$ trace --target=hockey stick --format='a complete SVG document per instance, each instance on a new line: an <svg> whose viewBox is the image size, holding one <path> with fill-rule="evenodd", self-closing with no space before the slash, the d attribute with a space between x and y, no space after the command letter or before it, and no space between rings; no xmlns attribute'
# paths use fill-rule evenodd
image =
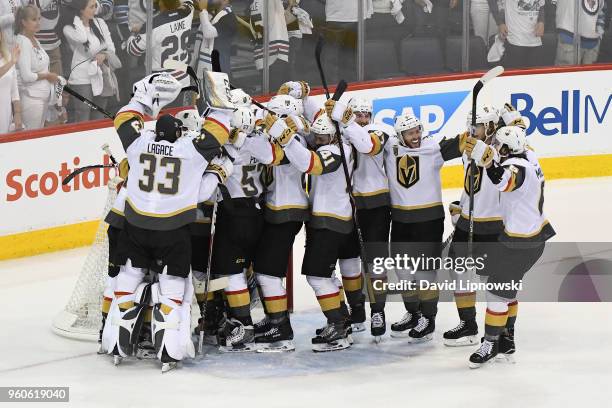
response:
<svg viewBox="0 0 612 408"><path fill-rule="evenodd" d="M376 301L370 277L367 261L367 255L362 232L358 217L356 204L352 189L351 176L349 172L347 161L343 146L342 138L338 123L334 121L336 133L338 140L339 147L342 165L346 183L354 221L357 233L360 251L360 256L363 270L362 273L364 277L370 303L375 305ZM324 88L327 100L331 98L321 61L321 55L324 43L323 37L320 36L316 45L315 52L315 56L322 84ZM346 81L341 80L338 85L332 99L338 101L347 88Z"/></svg>
<svg viewBox="0 0 612 408"><path fill-rule="evenodd" d="M116 116L111 114L107 111L93 102L72 89L69 86L65 85L63 89L65 91L69 94L73 96L88 106L92 109L100 113L113 121Z"/></svg>
<svg viewBox="0 0 612 408"><path fill-rule="evenodd" d="M472 108L471 127L470 132L472 137L474 137L476 124L476 120L477 98L484 85L500 75L504 72L504 68L501 66L496 66L483 75L474 86L472 92ZM469 200L469 212L468 217L469 221L468 240L468 256L472 256L473 239L474 231L474 219L473 215L474 209L474 197L475 181L476 163L472 158L470 161L470 170L469 181L470 185Z"/></svg>
<svg viewBox="0 0 612 408"><path fill-rule="evenodd" d="M67 185L73 178L82 173L89 170L99 168L118 168L118 163L112 154L110 150L109 145L105 143L101 148L109 157L112 163L113 164L101 164L85 166L80 168L76 169L71 173L62 181L62 185Z"/></svg>

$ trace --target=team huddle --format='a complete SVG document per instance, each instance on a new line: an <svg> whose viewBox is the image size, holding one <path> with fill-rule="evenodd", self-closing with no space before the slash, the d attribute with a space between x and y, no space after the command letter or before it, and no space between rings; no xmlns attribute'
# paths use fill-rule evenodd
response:
<svg viewBox="0 0 612 408"><path fill-rule="evenodd" d="M362 243L415 243L429 257L441 256L445 217L440 172L445 162L459 157L463 160L466 178L461 200L450 205L455 228L448 256L478 254L486 243L497 242L499 261L479 272L481 281L504 282L521 279L542 255L545 241L555 234L543 211L544 175L526 139L525 126L519 113L507 103L501 110L485 105L476 109L476 127L470 125L454 137L425 136L420 120L409 112L397 115L392 126L373 120L372 101L357 97L316 103L305 81L286 82L263 109L240 89L230 90L226 80L207 86L221 102L200 115L196 109L158 117L154 130L144 128L144 114L157 118L160 110L175 100L182 88L170 73L156 73L136 83L132 100L116 115L115 126L127 156L120 169L124 184L106 219L110 246L108 283L104 295L100 353L113 354L116 365L129 355L160 359L163 372L195 354L194 338L198 337L226 352L279 352L295 350L284 284L293 243L300 230L305 226L306 242L301 272L313 290L328 323L312 337L312 349L318 352L350 348L353 332L365 331L366 303L370 305L370 331L377 342L386 332L385 302L388 294L374 283L387 280L385 273L371 273L373 257L390 255L369 250L366 256ZM514 329L517 313L516 290L494 290L486 293L485 333L478 348L469 358L473 369L497 357L510 358L515 351ZM411 342L425 342L434 337L439 291L419 289L402 293L406 314L390 326L392 337L406 337ZM443 334L446 346L477 345L476 293L455 292L460 323ZM402 279L435 281L437 270L396 271ZM261 298L266 318L256 323L251 318L251 299L256 292ZM202 316L194 332L191 327L192 299L196 299ZM473 243L464 246L470 236L470 191L473 196ZM213 280L223 278L224 288L215 291ZM341 279L335 276L337 263Z"/></svg>

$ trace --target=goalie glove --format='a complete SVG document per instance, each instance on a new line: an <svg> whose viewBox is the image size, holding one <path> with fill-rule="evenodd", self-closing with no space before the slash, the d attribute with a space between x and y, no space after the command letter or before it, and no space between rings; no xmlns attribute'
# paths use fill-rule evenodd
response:
<svg viewBox="0 0 612 408"><path fill-rule="evenodd" d="M354 122L355 118L352 109L345 104L341 102L330 99L325 102L325 109L329 117L333 120L337 122L341 127L345 128Z"/></svg>
<svg viewBox="0 0 612 408"><path fill-rule="evenodd" d="M224 184L231 175L233 171L233 164L230 158L226 156L213 158L206 168L205 173L211 173L217 176L220 184Z"/></svg>
<svg viewBox="0 0 612 408"><path fill-rule="evenodd" d="M285 121L280 119L273 115L268 115L266 118L266 126L267 132L270 137L272 141L276 141L282 146L287 145L293 138L295 136L295 132L289 127Z"/></svg>
<svg viewBox="0 0 612 408"><path fill-rule="evenodd" d="M492 161L494 156L493 149L482 141L472 137L469 137L466 142L466 153L469 157L475 161L478 166L485 167L489 167Z"/></svg>
<svg viewBox="0 0 612 408"><path fill-rule="evenodd" d="M182 89L181 84L169 73L163 72L149 75L134 84L132 100L140 103L144 108L147 115L156 118L161 110L166 106L174 101L180 93Z"/></svg>
<svg viewBox="0 0 612 408"><path fill-rule="evenodd" d="M461 206L459 201L454 201L449 204L449 205L448 209L451 216L452 225L455 226L461 214Z"/></svg>
<svg viewBox="0 0 612 408"><path fill-rule="evenodd" d="M277 93L279 95L288 95L293 97L297 99L303 99L309 95L310 91L310 87L307 82L303 81L290 81L284 83L279 89Z"/></svg>

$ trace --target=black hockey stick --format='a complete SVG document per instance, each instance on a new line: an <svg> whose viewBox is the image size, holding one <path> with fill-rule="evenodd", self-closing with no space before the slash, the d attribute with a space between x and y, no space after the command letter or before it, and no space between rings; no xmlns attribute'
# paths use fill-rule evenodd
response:
<svg viewBox="0 0 612 408"><path fill-rule="evenodd" d="M474 86L472 92L472 108L471 127L470 132L472 137L474 136L476 123L476 117L477 101L478 95L486 83L503 73L505 69L501 66L496 66L483 75ZM469 169L470 167L469 184L470 182L469 201L469 212L468 217L469 221L468 240L468 256L472 256L473 239L474 231L474 219L473 215L474 209L474 195L475 183L476 165L475 161L471 158ZM479 183L483 183L481 179ZM485 175L481 175L482 178Z"/></svg>
<svg viewBox="0 0 612 408"><path fill-rule="evenodd" d="M81 95L68 86L67 85L62 89L69 94L73 96L88 106L92 109L100 113L110 119L114 121L115 115L110 114L110 113L87 98Z"/></svg>
<svg viewBox="0 0 612 408"><path fill-rule="evenodd" d="M335 127L346 184L353 217L357 233L360 251L360 256L363 268L362 273L364 277L370 303L375 305L376 301L371 281L367 260L367 254L364 242L362 230L359 222L356 204L352 189L351 176L349 172L347 161L343 146L342 138L338 123L334 121ZM321 61L321 55L324 43L323 37L320 36L316 45L315 52L315 56L322 84L324 88L327 100L331 98ZM337 86L332 99L338 101L347 88L347 83L342 79Z"/></svg>
<svg viewBox="0 0 612 408"><path fill-rule="evenodd" d="M88 170L99 168L118 168L118 163L112 154L110 150L109 145L105 143L101 148L109 157L112 163L113 164L102 164L85 166L80 168L76 169L71 173L62 181L62 185L67 185L73 178L82 173Z"/></svg>

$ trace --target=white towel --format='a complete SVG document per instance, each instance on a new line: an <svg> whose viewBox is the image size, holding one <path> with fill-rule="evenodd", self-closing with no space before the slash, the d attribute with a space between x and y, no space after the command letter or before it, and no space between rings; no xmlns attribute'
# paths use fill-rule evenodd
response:
<svg viewBox="0 0 612 408"><path fill-rule="evenodd" d="M92 93L95 97L102 93L104 84L103 79L102 71L95 60L89 63L88 70L88 75L90 79L92 88Z"/></svg>
<svg viewBox="0 0 612 408"><path fill-rule="evenodd" d="M487 59L489 63L498 62L500 61L504 54L505 50L504 42L498 34L495 37L495 41L488 52Z"/></svg>

